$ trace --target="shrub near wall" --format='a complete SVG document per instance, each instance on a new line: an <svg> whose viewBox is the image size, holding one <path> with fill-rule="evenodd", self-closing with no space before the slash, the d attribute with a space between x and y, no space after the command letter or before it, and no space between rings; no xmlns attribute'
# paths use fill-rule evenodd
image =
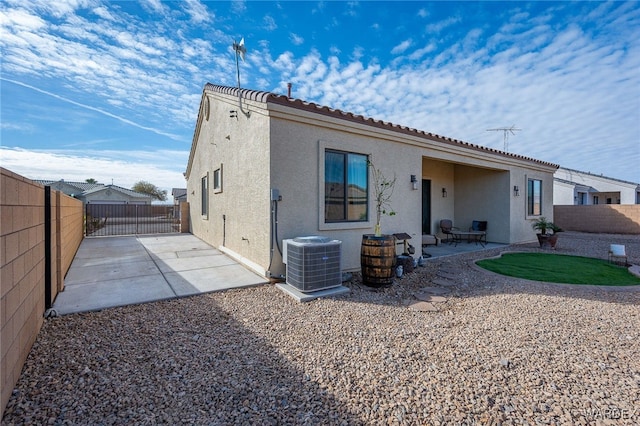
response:
<svg viewBox="0 0 640 426"><path fill-rule="evenodd" d="M1 412L5 408L14 386L20 376L23 365L43 323L43 315L46 307L45 294L46 275L50 277L51 302L63 287L64 276L68 270L83 238L83 211L82 202L55 191L51 191L51 216L49 222L51 231L50 270L46 271L45 222L45 187L0 167L0 316L1 362L0 366Z"/></svg>
<svg viewBox="0 0 640 426"><path fill-rule="evenodd" d="M602 233L633 234L640 234L640 205L600 204L602 205L558 205L554 206L554 223L566 230L571 231Z"/></svg>

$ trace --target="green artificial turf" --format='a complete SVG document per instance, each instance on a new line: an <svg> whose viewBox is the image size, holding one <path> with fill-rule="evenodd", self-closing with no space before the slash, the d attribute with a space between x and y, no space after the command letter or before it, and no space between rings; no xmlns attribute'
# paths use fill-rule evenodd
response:
<svg viewBox="0 0 640 426"><path fill-rule="evenodd" d="M503 254L500 258L478 261L477 265L485 269L504 275L532 280L559 283L596 285L621 286L640 285L640 278L633 275L624 267L608 263L606 260L566 255L539 253L511 253Z"/></svg>

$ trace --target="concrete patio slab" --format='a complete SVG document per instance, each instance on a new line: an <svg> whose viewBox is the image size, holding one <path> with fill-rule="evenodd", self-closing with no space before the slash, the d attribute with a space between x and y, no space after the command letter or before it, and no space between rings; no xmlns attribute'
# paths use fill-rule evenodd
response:
<svg viewBox="0 0 640 426"><path fill-rule="evenodd" d="M53 307L58 315L99 310L120 306L156 301L176 297L175 292L164 281L163 275L157 272L146 275L127 279L105 280L83 284L66 286L64 291L58 295Z"/></svg>
<svg viewBox="0 0 640 426"><path fill-rule="evenodd" d="M187 271L197 269L201 269L205 264L208 267L216 267L228 265L237 265L236 261L216 250L216 253L212 255L210 254L206 256L195 256L184 258L172 258L156 259L156 264L160 271L166 273L180 271Z"/></svg>
<svg viewBox="0 0 640 426"><path fill-rule="evenodd" d="M231 258L190 234L173 234L157 236L138 236L84 238L65 279L65 288L57 297L53 304L53 309L57 315L99 310L119 306L142 303L229 289L266 284L268 280L244 267Z"/></svg>

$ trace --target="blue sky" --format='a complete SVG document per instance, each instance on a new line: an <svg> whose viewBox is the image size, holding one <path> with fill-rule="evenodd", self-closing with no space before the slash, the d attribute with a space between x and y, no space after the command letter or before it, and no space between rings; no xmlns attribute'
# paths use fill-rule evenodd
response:
<svg viewBox="0 0 640 426"><path fill-rule="evenodd" d="M497 149L504 149L503 132L486 130L513 126L522 130L509 137L507 151L571 168L640 183L640 2L438 2L246 1L218 2L198 1L4 0L0 2L0 46L2 50L0 162L2 166L33 179L96 180L128 187L138 180L147 180L162 188L182 187L203 84L235 85L235 60L232 43L244 36L248 54L241 68L242 87L285 94L287 81L293 83L293 97Z"/></svg>

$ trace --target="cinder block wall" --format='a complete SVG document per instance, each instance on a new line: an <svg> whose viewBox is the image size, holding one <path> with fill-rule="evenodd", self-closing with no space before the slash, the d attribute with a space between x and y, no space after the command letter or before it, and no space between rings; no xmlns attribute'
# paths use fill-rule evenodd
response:
<svg viewBox="0 0 640 426"><path fill-rule="evenodd" d="M42 325L46 305L45 296L45 275L50 274L52 301L63 288L64 276L68 270L83 238L83 209L82 202L55 191L51 192L51 253L51 270L45 271L45 188L4 168L0 168L0 329L1 348L0 381L1 395L0 408L3 413L15 384L20 376L23 365Z"/></svg>
<svg viewBox="0 0 640 426"><path fill-rule="evenodd" d="M600 233L640 234L640 205L632 205L605 204L601 205L560 205L554 206L554 223L566 230L573 231Z"/></svg>
<svg viewBox="0 0 640 426"><path fill-rule="evenodd" d="M60 264L59 269L63 278L68 271L84 237L84 211L82 202L63 193L58 193L60 200L58 204L59 208L57 218L59 224L58 228L59 232L58 245ZM62 291L64 287L63 281L58 283L58 291Z"/></svg>
<svg viewBox="0 0 640 426"><path fill-rule="evenodd" d="M42 186L5 169L0 169L0 205L1 227L0 231L1 299L1 372L0 377L2 412L21 373L22 367L43 323L43 314L45 310L44 290L45 286L44 201L44 190Z"/></svg>

